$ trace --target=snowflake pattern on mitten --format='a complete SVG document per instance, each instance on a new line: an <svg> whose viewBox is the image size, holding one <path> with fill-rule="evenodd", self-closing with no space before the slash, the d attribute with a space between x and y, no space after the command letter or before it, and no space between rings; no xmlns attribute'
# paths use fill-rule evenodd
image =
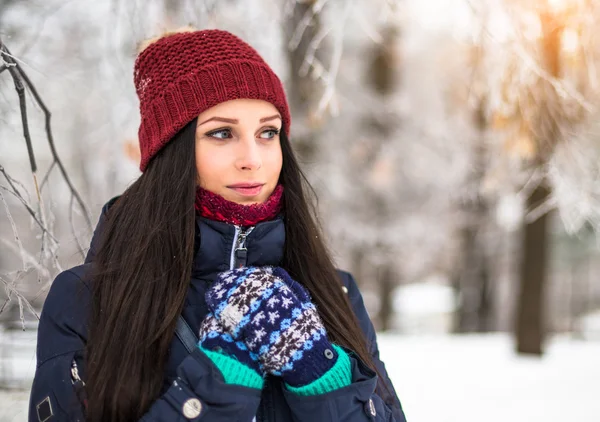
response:
<svg viewBox="0 0 600 422"><path fill-rule="evenodd" d="M236 340L227 332L223 328L219 321L215 318L213 314L209 313L201 323L199 335L200 338L199 345L202 349L220 353L233 358L254 370L262 376L262 371L256 354L250 351L244 342L240 340Z"/></svg>
<svg viewBox="0 0 600 422"><path fill-rule="evenodd" d="M337 353L327 338L326 332L315 306L311 301L307 291L281 268L261 267L250 267L232 270L221 274L205 295L207 303L216 318L233 339L244 341L250 351L257 356L264 372L283 377L285 382L294 386L305 385L319 378L333 366L337 358Z"/></svg>

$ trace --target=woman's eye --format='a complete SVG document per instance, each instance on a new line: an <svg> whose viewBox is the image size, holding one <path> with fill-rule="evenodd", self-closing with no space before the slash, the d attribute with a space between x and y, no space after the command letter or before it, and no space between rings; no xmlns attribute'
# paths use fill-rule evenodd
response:
<svg viewBox="0 0 600 422"><path fill-rule="evenodd" d="M260 138L265 139L272 139L278 135L279 134L279 130L275 129L270 129L263 131L260 136Z"/></svg>
<svg viewBox="0 0 600 422"><path fill-rule="evenodd" d="M221 129L206 134L210 137L220 139L227 139L231 137L231 131L228 129Z"/></svg>

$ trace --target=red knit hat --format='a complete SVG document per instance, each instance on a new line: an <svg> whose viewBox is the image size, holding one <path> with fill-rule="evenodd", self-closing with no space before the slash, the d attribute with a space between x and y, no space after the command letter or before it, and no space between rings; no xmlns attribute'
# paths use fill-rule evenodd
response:
<svg viewBox="0 0 600 422"><path fill-rule="evenodd" d="M291 119L285 94L281 81L255 50L239 38L228 32L220 30L202 30L198 31L171 33L152 43L139 54L135 62L134 73L134 82L140 103L141 121L138 134L141 154L140 170L144 171L152 157L171 140L174 135L202 112L222 102L241 98L265 100L274 105L281 114L284 131L289 134Z"/></svg>

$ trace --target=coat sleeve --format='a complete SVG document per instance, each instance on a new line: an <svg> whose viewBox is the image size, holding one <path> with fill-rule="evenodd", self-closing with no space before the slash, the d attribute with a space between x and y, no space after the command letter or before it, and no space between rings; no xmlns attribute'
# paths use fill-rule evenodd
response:
<svg viewBox="0 0 600 422"><path fill-rule="evenodd" d="M53 283L43 308L38 329L37 364L30 399L29 422L76 421L85 421L83 406L72 382L71 366L74 359L79 367L79 376L85 381L85 362L83 356L87 335L85 324L90 301L90 290L73 271L60 273ZM251 421L256 414L260 400L260 390L226 384L218 368L199 349L183 360L177 370L178 377L161 397L156 400L141 420L145 422L180 421L203 421L210 422L233 421Z"/></svg>
<svg viewBox="0 0 600 422"><path fill-rule="evenodd" d="M378 375L363 363L358 356L350 350L346 350L350 357L352 368L352 381L351 385L317 396L300 396L284 389L284 395L296 422L323 420L358 422L374 421L389 422L407 422L402 407L383 363L380 359L375 330L366 310L362 297L352 276L348 273L340 272L343 283L348 290L349 299L363 331L373 360L382 379L378 381Z"/></svg>

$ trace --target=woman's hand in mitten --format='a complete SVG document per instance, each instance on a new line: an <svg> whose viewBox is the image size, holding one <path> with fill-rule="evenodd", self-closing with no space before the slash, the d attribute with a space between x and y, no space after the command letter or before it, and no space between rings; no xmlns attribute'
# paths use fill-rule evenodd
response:
<svg viewBox="0 0 600 422"><path fill-rule="evenodd" d="M203 350L220 353L224 355L232 357L254 370L261 375L262 373L257 355L249 350L244 342L239 340L235 340L229 333L225 331L217 319L213 315L209 313L202 322L200 329L200 340L199 345Z"/></svg>
<svg viewBox="0 0 600 422"><path fill-rule="evenodd" d="M236 339L243 339L249 350L257 354L264 372L282 376L285 382L294 387L306 385L316 380L332 368L339 355L327 338L326 332L318 313L307 292L301 285L293 280L283 269L267 267L259 268L251 267L238 269L222 273L206 295L207 304L226 331Z"/></svg>
<svg viewBox="0 0 600 422"><path fill-rule="evenodd" d="M258 360L258 356L249 350L243 341L235 340L229 333L224 330L222 326L212 313L209 313L201 323L199 335L200 340L198 345L220 370L226 382L261 389L263 384L263 374Z"/></svg>

